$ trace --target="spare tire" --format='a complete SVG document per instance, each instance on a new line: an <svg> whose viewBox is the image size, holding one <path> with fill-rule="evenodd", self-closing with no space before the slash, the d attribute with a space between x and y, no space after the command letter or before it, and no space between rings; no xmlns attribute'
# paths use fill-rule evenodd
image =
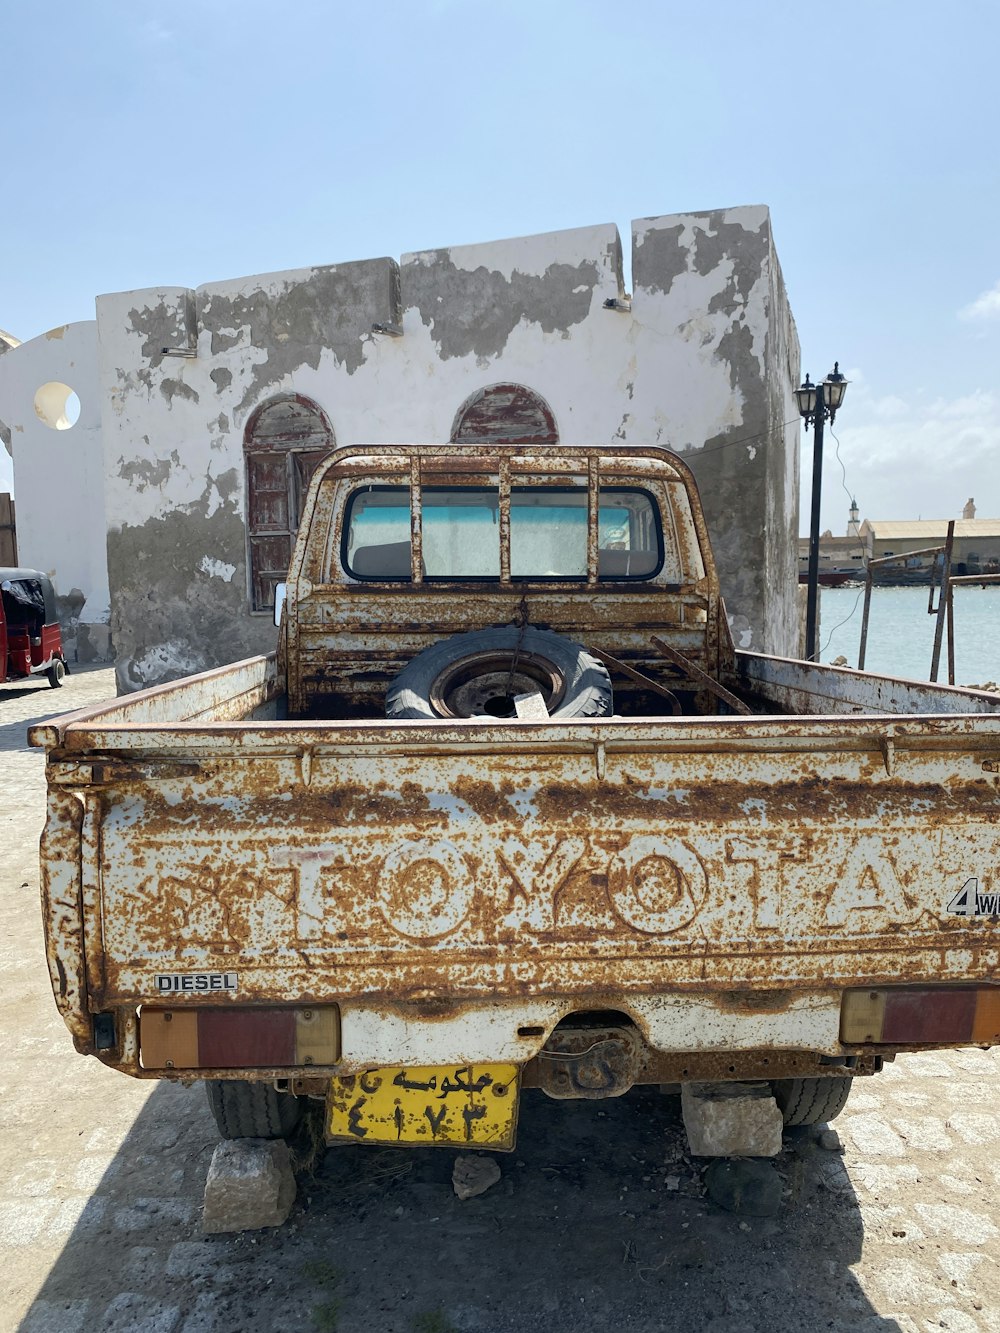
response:
<svg viewBox="0 0 1000 1333"><path fill-rule="evenodd" d="M412 660L392 681L386 695L386 715L391 719L433 720L474 717L515 718L514 695L539 692L551 717L559 720L605 716L612 712L613 696L610 678L604 665L579 645L555 633L528 627L509 626L459 634L432 645Z"/></svg>

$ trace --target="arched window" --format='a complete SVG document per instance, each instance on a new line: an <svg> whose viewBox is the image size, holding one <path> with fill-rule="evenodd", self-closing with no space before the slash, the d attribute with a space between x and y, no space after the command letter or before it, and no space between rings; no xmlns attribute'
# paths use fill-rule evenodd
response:
<svg viewBox="0 0 1000 1333"><path fill-rule="evenodd" d="M469 397L458 412L452 429L451 440L456 443L480 443L494 441L509 443L546 445L558 443L558 432L552 410L542 397L524 385L512 383L500 383L485 387Z"/></svg>
<svg viewBox="0 0 1000 1333"><path fill-rule="evenodd" d="M244 434L247 488L247 518L250 572L250 598L252 611L265 611L274 606L274 586L286 577L303 500L315 467L335 446L334 432L324 413L314 402L302 396L289 394L272 398L256 409L249 419Z"/></svg>

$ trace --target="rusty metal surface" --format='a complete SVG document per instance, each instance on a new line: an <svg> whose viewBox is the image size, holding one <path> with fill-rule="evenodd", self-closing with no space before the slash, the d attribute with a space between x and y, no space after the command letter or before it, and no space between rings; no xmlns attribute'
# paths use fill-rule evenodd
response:
<svg viewBox="0 0 1000 1333"><path fill-rule="evenodd" d="M739 651L736 655L735 683L742 689L759 693L773 706L792 714L827 716L846 713L877 715L918 715L928 720L938 715L971 714L1000 714L1000 697L989 692L897 678L830 666Z"/></svg>
<svg viewBox="0 0 1000 1333"><path fill-rule="evenodd" d="M284 700L274 658L255 658L35 727L32 742L47 747L51 805L42 848L46 923L53 991L80 1049L92 1047L91 1013L116 1012L118 1046L105 1060L139 1074L136 1008L158 998L158 978L210 973L236 977L233 992L176 1003L341 1005L344 1073L385 1064L532 1060L560 1020L583 1009L625 1014L651 1050L683 1057L734 1051L839 1054L839 995L846 986L998 979L1000 954L995 921L949 914L948 904L969 877L996 891L1000 802L1000 698L743 653L733 655L699 507L683 522L691 482L684 466L659 450L629 451L628 463L606 450L490 450L476 461L445 447L337 452L316 471L309 497L292 573L285 650L291 699L327 699L329 715L280 719ZM663 514L687 581L615 586L436 587L420 583L419 505L414 507L413 583L405 588L349 583L339 566L338 506L350 485L377 465L412 486L476 467L509 483L521 472L572 470L586 478L592 513L598 480L638 477L674 507ZM654 634L751 703L755 716L624 716L577 722L459 719L433 723L376 720L385 680L433 636L512 619L524 600L531 619L611 654L640 674L658 669Z"/></svg>
<svg viewBox="0 0 1000 1333"><path fill-rule="evenodd" d="M867 1052L854 1056L851 1064L832 1063L829 1058L813 1052L801 1051L697 1051L681 1053L655 1051L645 1048L634 1078L634 1086L680 1087L685 1082L765 1081L778 1079L843 1077L847 1074L858 1077L873 1075L881 1069L883 1057ZM545 1069L545 1061L535 1057L524 1066L521 1085L526 1088L543 1087L552 1076Z"/></svg>
<svg viewBox="0 0 1000 1333"><path fill-rule="evenodd" d="M675 648L654 634L651 640L657 651L682 672L682 674L723 701L737 714L748 715L752 713L752 709Z"/></svg>
<svg viewBox="0 0 1000 1333"><path fill-rule="evenodd" d="M157 972L236 971L242 999L339 1000L362 997L384 1002L432 994L464 999L773 987L834 987L894 980L986 978L996 973L999 956L994 922L947 916L947 903L967 877L995 875L998 779L982 766L1000 754L1000 718L983 718L970 748L969 718L955 718L950 736L941 720L896 722L893 777L867 718L824 749L821 724L755 722L756 746L733 720L679 725L671 746L664 723L545 724L372 727L311 729L314 744L295 749L281 723L243 729L201 726L182 746L198 768L178 776L168 750L162 775L150 750L119 778L107 753L95 784L58 793L46 838L71 840L61 821L83 819L75 872L65 864L53 942L69 973L83 930L92 1006L153 999ZM156 728L124 731L132 743L155 748ZM81 765L70 762L68 778L78 784ZM106 748L114 729L92 733ZM695 729L715 742L698 746Z"/></svg>
<svg viewBox="0 0 1000 1333"><path fill-rule="evenodd" d="M535 1085L554 1099L602 1099L624 1095L638 1080L643 1063L644 1047L637 1031L630 1023L611 1026L591 1026L557 1029L534 1060Z"/></svg>
<svg viewBox="0 0 1000 1333"><path fill-rule="evenodd" d="M681 706L675 694L663 684L625 664L616 657L599 649L590 648L591 653L595 656L611 670L622 673L668 701L670 715L675 716L681 715Z"/></svg>
<svg viewBox="0 0 1000 1333"><path fill-rule="evenodd" d="M929 593L928 614L935 614L935 629L929 678L932 682L937 682L940 660L940 654L948 604L948 590L951 571L955 529L955 520L949 520L947 527L942 564L939 571L936 566L932 574ZM938 582L938 605L935 612L933 606L934 584ZM953 669L949 677L949 683L955 685ZM951 662L952 668L954 663L953 643L951 643Z"/></svg>
<svg viewBox="0 0 1000 1333"><path fill-rule="evenodd" d="M945 590L942 595L945 605L947 631L948 683L954 686L956 682L955 655L955 635L954 590L956 586L978 585L983 586L1000 584L1000 574L961 575L951 576L949 567L949 572L944 584Z"/></svg>
<svg viewBox="0 0 1000 1333"><path fill-rule="evenodd" d="M272 700L277 692L275 655L259 656L160 685L98 706L77 711L31 727L28 734L30 745L48 749L61 743L67 731L78 722L91 724L95 721L114 727L127 723L160 727L189 726L199 721L214 723L247 719L256 709Z"/></svg>
<svg viewBox="0 0 1000 1333"><path fill-rule="evenodd" d="M531 622L615 654L637 669L656 666L659 656L648 637L658 630L713 677L731 667L733 651L708 539L693 477L684 463L664 449L650 448L616 452L599 446L552 447L491 444L470 455L467 445L387 446L337 450L317 469L311 484L289 575L286 636L289 708L293 715L332 709L343 696L377 699L404 664L433 641L471 629L511 623L522 600L527 600ZM452 486L486 479L497 485L500 574L497 582L428 582L423 571L421 485ZM528 480L539 485L576 483L587 490L587 580L513 580L510 570L510 487ZM347 496L359 486L389 482L409 486L411 518L411 576L409 582L361 582L344 571L340 558ZM618 584L599 578L597 502L601 485L640 485L654 496L662 513L665 568L650 580Z"/></svg>

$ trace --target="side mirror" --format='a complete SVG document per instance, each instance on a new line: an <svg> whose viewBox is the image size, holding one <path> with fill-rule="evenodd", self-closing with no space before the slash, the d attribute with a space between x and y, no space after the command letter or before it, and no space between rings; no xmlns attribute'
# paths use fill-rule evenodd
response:
<svg viewBox="0 0 1000 1333"><path fill-rule="evenodd" d="M283 610L287 596L287 583L281 582L275 585L274 594L274 626L280 627Z"/></svg>

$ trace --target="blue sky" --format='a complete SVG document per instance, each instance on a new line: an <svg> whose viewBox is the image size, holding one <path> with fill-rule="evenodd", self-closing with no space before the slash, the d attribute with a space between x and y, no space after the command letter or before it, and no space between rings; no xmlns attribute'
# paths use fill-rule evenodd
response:
<svg viewBox="0 0 1000 1333"><path fill-rule="evenodd" d="M632 217L750 203L768 203L807 370L816 378L838 358L853 380L836 427L849 486L869 518L949 517L973 494L981 517L1000 517L1000 252L996 222L1000 193L995 66L1000 10L994 0L789 4L637 2L618 8L585 0L386 0L380 4L214 0L155 8L124 0L54 0L36 6L6 1L0 14L4 70L4 212L0 232L0 326L24 341L58 324L92 317L95 294L162 284L195 285L216 279L612 221L626 234ZM831 439L824 485L824 526L843 531L847 505Z"/></svg>

